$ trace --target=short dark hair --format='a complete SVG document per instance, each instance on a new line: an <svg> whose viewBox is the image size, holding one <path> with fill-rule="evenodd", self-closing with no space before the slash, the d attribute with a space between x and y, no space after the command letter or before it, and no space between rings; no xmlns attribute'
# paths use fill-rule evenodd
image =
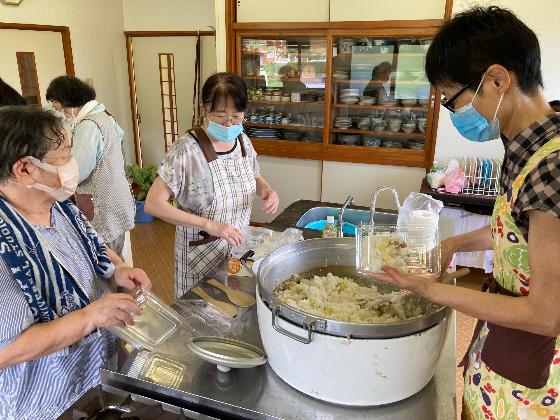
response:
<svg viewBox="0 0 560 420"><path fill-rule="evenodd" d="M63 120L51 112L31 105L26 106L7 106L0 108L0 182L4 182L13 176L13 165L23 157L32 156L40 160L51 150L58 148L64 143Z"/></svg>
<svg viewBox="0 0 560 420"><path fill-rule="evenodd" d="M204 84L202 90L202 103L212 112L222 101L233 100L235 109L240 112L244 112L247 108L248 104L247 87L243 79L234 73L221 72L214 74L207 79Z"/></svg>
<svg viewBox="0 0 560 420"><path fill-rule="evenodd" d="M516 74L519 87L523 93L530 95L543 86L540 49L538 39L534 32L509 10L493 6L489 7L474 7L456 15L449 21L443 25L433 40L427 52L425 63L426 74L431 84L438 86L465 85L472 82L471 89L476 89L477 85L486 69L496 63Z"/></svg>
<svg viewBox="0 0 560 420"><path fill-rule="evenodd" d="M96 98L96 93L94 89L78 78L71 76L59 76L51 81L46 92L46 99L49 101L58 101L64 108L71 108L80 107L84 105L88 102Z"/></svg>
<svg viewBox="0 0 560 420"><path fill-rule="evenodd" d="M25 99L14 89L0 78L0 107L10 105L26 105L27 103Z"/></svg>

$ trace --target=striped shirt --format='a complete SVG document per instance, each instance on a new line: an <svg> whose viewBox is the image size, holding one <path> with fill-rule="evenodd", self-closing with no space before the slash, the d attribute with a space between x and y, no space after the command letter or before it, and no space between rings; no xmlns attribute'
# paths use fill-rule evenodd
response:
<svg viewBox="0 0 560 420"><path fill-rule="evenodd" d="M114 340L108 331L102 329L95 339L86 344L80 341L69 347L35 360L0 369L0 419L55 419L89 389L99 383L99 368L103 366L114 351ZM97 299L107 288L105 280L97 276L78 233L62 213L58 206L53 206L51 227L35 226L60 261L82 285L91 300ZM29 306L18 284L13 277L4 260L0 257L0 348L4 348L16 339L23 331L35 322Z"/></svg>

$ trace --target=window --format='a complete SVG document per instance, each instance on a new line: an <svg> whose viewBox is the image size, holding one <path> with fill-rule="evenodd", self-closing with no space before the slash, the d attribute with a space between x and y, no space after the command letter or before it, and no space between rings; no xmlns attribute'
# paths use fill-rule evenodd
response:
<svg viewBox="0 0 560 420"><path fill-rule="evenodd" d="M165 151L167 152L173 143L178 137L177 105L176 100L175 74L174 69L174 55L171 53L159 53L160 91L161 89L163 128L164 133Z"/></svg>
<svg viewBox="0 0 560 420"><path fill-rule="evenodd" d="M39 86L36 66L35 57L33 52L16 52L17 61L21 87L22 95L26 100L28 104L41 105Z"/></svg>

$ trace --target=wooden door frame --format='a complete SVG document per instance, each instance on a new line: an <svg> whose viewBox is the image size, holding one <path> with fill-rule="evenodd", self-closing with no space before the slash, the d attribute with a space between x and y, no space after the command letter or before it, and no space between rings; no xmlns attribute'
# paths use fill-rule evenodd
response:
<svg viewBox="0 0 560 420"><path fill-rule="evenodd" d="M142 167L142 162L140 138L138 122L138 110L135 78L134 65L134 58L132 42L134 37L172 37L207 36L215 36L215 30L209 31L124 31L127 56L127 62L129 82L129 89L131 108L133 133L134 137L135 155L136 163Z"/></svg>
<svg viewBox="0 0 560 420"><path fill-rule="evenodd" d="M65 26L44 25L32 24L14 23L0 22L0 29L6 29L25 30L34 31L57 32L61 34L65 64L66 74L69 76L75 76L75 72L69 27Z"/></svg>

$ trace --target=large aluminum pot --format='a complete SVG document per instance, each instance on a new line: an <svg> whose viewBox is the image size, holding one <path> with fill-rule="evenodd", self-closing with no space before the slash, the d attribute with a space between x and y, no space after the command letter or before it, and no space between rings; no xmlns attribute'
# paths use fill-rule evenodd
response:
<svg viewBox="0 0 560 420"><path fill-rule="evenodd" d="M451 313L450 308L436 305L418 296L411 296L411 303L422 306L427 314L421 317L393 323L363 324L335 321L312 315L287 305L271 294L278 284L296 274L307 273L325 275L329 272L341 276L348 276L367 284L375 283L381 293L397 290L393 285L375 282L357 272L355 268L356 255L354 238L330 238L303 241L279 248L263 259L257 267L257 283L258 291L263 301L272 311L274 321L278 316L306 329L305 337L298 337L305 342L311 341L313 332L317 332L349 338L385 338L400 337L420 332L438 324Z"/></svg>
<svg viewBox="0 0 560 420"><path fill-rule="evenodd" d="M310 240L283 247L270 254L256 267L258 280L257 311L262 342L272 368L285 382L304 393L319 399L345 405L365 406L389 404L406 398L416 393L426 386L434 374L437 362L446 338L450 309L436 306L416 298L432 312L422 318L390 324L358 324L339 322L320 318L286 306L271 294L278 283L289 278L293 274L314 271L320 274L324 270L343 275L359 276L353 267L355 259L355 244L352 238Z"/></svg>

